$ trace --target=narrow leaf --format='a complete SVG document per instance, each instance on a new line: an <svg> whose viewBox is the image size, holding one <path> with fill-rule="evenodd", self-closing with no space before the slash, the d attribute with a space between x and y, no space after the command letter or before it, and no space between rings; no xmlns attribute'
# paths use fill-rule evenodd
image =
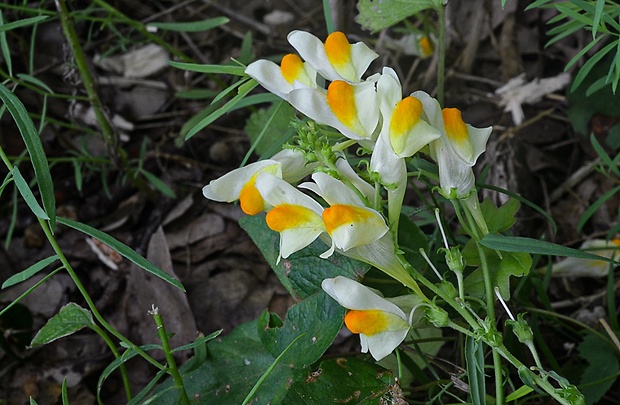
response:
<svg viewBox="0 0 620 405"><path fill-rule="evenodd" d="M13 167L13 176L15 184L22 197L25 201L28 206L35 215L39 218L46 220L50 219L46 212L42 209L31 190L29 186L21 174L17 166Z"/></svg>
<svg viewBox="0 0 620 405"><path fill-rule="evenodd" d="M59 259L59 255L56 255L43 259L24 270L14 275L9 278L2 284L1 288L4 289L16 284L20 283L28 279L37 273L42 270L55 261Z"/></svg>
<svg viewBox="0 0 620 405"><path fill-rule="evenodd" d="M605 4L605 0L596 0L596 5L594 17L592 25L592 33L593 39L596 39L596 37L599 27L603 13Z"/></svg>
<svg viewBox="0 0 620 405"><path fill-rule="evenodd" d="M49 218L50 226L52 230L55 228L56 216L56 207L53 184L47 159L41 141L33 123L26 109L19 99L5 86L0 83L0 98L7 108L15 121L22 136L33 165L44 208Z"/></svg>
<svg viewBox="0 0 620 405"><path fill-rule="evenodd" d="M176 279L167 273L151 263L132 249L126 245L109 235L103 232L82 223L65 218L59 217L57 222L82 232L104 243L135 264L150 273L184 291L185 290L182 284Z"/></svg>
<svg viewBox="0 0 620 405"><path fill-rule="evenodd" d="M604 203L620 191L620 186L615 187L615 188L608 191L602 196L588 207L588 208L581 217L577 225L577 231L581 232L583 227L591 217L591 216L595 214Z"/></svg>
<svg viewBox="0 0 620 405"><path fill-rule="evenodd" d="M140 171L149 182L163 194L171 198L176 198L175 192L164 182L159 178L150 172L143 169Z"/></svg>
<svg viewBox="0 0 620 405"><path fill-rule="evenodd" d="M148 27L155 27L159 29L180 32L198 32L207 31L227 23L231 20L225 17L218 17L200 21L184 22L152 22L146 25Z"/></svg>
<svg viewBox="0 0 620 405"><path fill-rule="evenodd" d="M185 138L187 140L192 137L201 130L228 112L237 104L253 89L259 84L255 81L251 80L239 87L239 91L237 95L230 100L223 106L206 117L202 120L193 128L188 132Z"/></svg>
<svg viewBox="0 0 620 405"><path fill-rule="evenodd" d="M481 239L480 243L485 246L491 249L509 252L523 252L533 254L572 257L595 260L601 260L612 263L616 263L611 259L580 250L567 247L553 243L530 238L522 237L506 236L494 234L487 234Z"/></svg>
<svg viewBox="0 0 620 405"><path fill-rule="evenodd" d="M49 18L49 16L38 16L34 17L26 18L16 21L0 25L0 32L5 31L36 24L45 20Z"/></svg>
<svg viewBox="0 0 620 405"><path fill-rule="evenodd" d="M245 76L245 67L241 66L215 65L188 63L169 61L168 63L172 66L179 69L202 73L219 74L229 74L241 76Z"/></svg>
<svg viewBox="0 0 620 405"><path fill-rule="evenodd" d="M47 344L61 338L72 334L85 327L90 327L94 323L90 312L74 303L69 303L60 309L59 313L52 317L39 331L31 342L31 346Z"/></svg>

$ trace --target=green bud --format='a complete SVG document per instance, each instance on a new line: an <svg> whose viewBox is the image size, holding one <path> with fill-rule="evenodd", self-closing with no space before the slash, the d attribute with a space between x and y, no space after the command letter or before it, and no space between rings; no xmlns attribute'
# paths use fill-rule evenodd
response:
<svg viewBox="0 0 620 405"><path fill-rule="evenodd" d="M450 319L448 313L443 309L439 307L434 303L432 303L431 306L425 307L424 311L427 319L433 325L438 328L447 327L450 323Z"/></svg>
<svg viewBox="0 0 620 405"><path fill-rule="evenodd" d="M453 299L457 298L459 295L458 291L454 285L448 281L444 279L440 283L436 284L440 291L444 292L447 296Z"/></svg>
<svg viewBox="0 0 620 405"><path fill-rule="evenodd" d="M533 342L533 333L529 325L524 318L524 314L521 313L517 315L517 320L507 320L506 324L512 327L513 333L517 336L518 340L522 343Z"/></svg>
<svg viewBox="0 0 620 405"><path fill-rule="evenodd" d="M449 249L443 248L438 249L445 253L445 257L448 267L454 272L463 272L465 266L465 262L463 257L457 245Z"/></svg>
<svg viewBox="0 0 620 405"><path fill-rule="evenodd" d="M577 405L585 405L585 399L582 393L572 384L555 390L557 394L558 393L560 397L567 400L570 404Z"/></svg>

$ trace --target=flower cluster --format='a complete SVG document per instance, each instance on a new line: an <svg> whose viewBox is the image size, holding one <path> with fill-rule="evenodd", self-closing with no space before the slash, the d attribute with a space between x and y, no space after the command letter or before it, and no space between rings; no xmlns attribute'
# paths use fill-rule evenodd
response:
<svg viewBox="0 0 620 405"><path fill-rule="evenodd" d="M203 190L205 197L217 201L239 201L242 210L250 216L265 211L267 226L280 234L279 262L319 238L329 247L320 257L327 258L336 252L369 263L410 288L414 293L427 300L409 272L403 266L394 237L407 183L406 160L424 149L439 167L439 191L451 200L471 199L474 182L473 166L484 149L492 128L477 129L464 122L458 109L440 107L439 102L421 90L404 97L400 81L394 69L385 66L380 73L363 78L369 66L379 56L363 42L351 44L342 32L333 32L324 42L308 32L292 31L287 38L298 53L285 55L279 64L266 60L259 60L246 67L246 73L269 91L287 101L301 113L318 124L332 128L342 135L345 145L357 144L370 153L367 176L360 176L351 166L341 148L333 148L328 159L307 159L307 152L299 148L285 149L269 159L256 162L235 170L209 183ZM411 324L403 311L359 284L350 280L336 278L323 281L323 289L350 310L345 322L352 332L361 334L363 351L369 350L375 358L382 358L403 341ZM381 197L387 194L387 213L385 217ZM308 175L312 181L294 185Z"/></svg>

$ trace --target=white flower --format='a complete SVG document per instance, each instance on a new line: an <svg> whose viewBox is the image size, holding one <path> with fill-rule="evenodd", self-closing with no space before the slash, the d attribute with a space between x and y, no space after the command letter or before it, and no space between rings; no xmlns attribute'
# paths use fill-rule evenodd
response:
<svg viewBox="0 0 620 405"><path fill-rule="evenodd" d="M410 325L406 315L399 307L378 295L363 285L347 278L339 276L335 278L323 280L322 285L323 290L341 305L349 310L344 319L347 328L353 333L359 334L363 353L370 351L375 360L380 360L390 354L406 337L410 329Z"/></svg>
<svg viewBox="0 0 620 405"><path fill-rule="evenodd" d="M336 248L345 251L357 246L367 245L379 239L389 231L381 214L370 208L366 207L359 196L342 182L322 172L312 174L313 183L304 183L299 186L308 189L320 195L331 206L323 210L322 216L326 231L332 239L331 249L321 255L322 259L331 256Z"/></svg>
<svg viewBox="0 0 620 405"><path fill-rule="evenodd" d="M261 172L266 172L282 178L282 164L275 160L270 159L256 162L234 170L217 179L213 180L206 186L202 190L205 197L212 200L222 202L231 202L239 200L242 211L249 215L254 215L265 210L267 208L261 195L255 186L256 176Z"/></svg>
<svg viewBox="0 0 620 405"><path fill-rule="evenodd" d="M373 51L365 44L361 42L350 44L345 34L341 32L334 32L328 36L324 43L311 33L296 30L289 33L288 40L301 56L305 60L325 78L331 81L342 80L352 83L358 83L372 61L379 55Z"/></svg>
<svg viewBox="0 0 620 405"><path fill-rule="evenodd" d="M288 94L293 90L297 88L317 88L317 73L311 66L303 62L296 54L288 54L282 58L280 66L273 62L266 60L259 60L252 63L245 68L245 73L254 79L269 91L286 100L288 99Z"/></svg>
<svg viewBox="0 0 620 405"><path fill-rule="evenodd" d="M266 221L269 228L280 233L280 251L277 262L282 258L286 258L291 254L307 246L315 240L325 229L321 216L323 209L320 204L283 180L268 173L259 173L256 179L255 186L267 203L273 207L267 212Z"/></svg>

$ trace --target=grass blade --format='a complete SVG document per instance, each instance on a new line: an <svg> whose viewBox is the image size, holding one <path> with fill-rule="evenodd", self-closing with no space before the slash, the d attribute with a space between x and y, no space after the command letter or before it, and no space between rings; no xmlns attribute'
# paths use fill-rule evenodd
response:
<svg viewBox="0 0 620 405"><path fill-rule="evenodd" d="M50 218L39 204L31 190L29 186L21 174L17 166L15 166L12 171L15 184L19 192L26 203L31 210L37 217L45 220L49 220Z"/></svg>
<svg viewBox="0 0 620 405"><path fill-rule="evenodd" d="M218 17L200 21L182 22L152 22L147 24L147 28L154 27L162 30L166 30L178 32L198 32L207 31L228 23L230 20L226 17Z"/></svg>
<svg viewBox="0 0 620 405"><path fill-rule="evenodd" d="M54 192L54 188L48 163L42 144L33 122L22 102L5 86L0 83L0 98L12 116L21 134L32 162L44 209L49 218L50 225L50 229L54 230L56 219L56 206Z"/></svg>
<svg viewBox="0 0 620 405"><path fill-rule="evenodd" d="M28 279L55 261L59 259L59 255L55 255L50 257L43 259L24 270L10 277L2 283L1 289L4 289L14 285L22 282Z"/></svg>
<svg viewBox="0 0 620 405"><path fill-rule="evenodd" d="M82 232L104 243L135 264L150 273L184 291L186 290L179 281L167 273L151 263L132 249L126 245L109 235L103 232L82 223L65 218L59 217L57 222Z"/></svg>
<svg viewBox="0 0 620 405"><path fill-rule="evenodd" d="M202 73L217 74L230 74L240 76L245 76L245 67L241 66L217 65L200 64L169 61L168 63L173 67L184 70Z"/></svg>

